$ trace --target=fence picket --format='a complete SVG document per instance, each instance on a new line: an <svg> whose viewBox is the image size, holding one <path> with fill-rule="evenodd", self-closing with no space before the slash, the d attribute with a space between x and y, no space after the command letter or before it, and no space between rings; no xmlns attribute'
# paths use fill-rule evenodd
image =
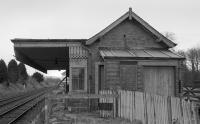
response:
<svg viewBox="0 0 200 124"><path fill-rule="evenodd" d="M132 116L132 120L136 119L135 118L136 113L135 110L135 92L132 92L132 104L133 102L132 109L132 114L133 112Z"/></svg>
<svg viewBox="0 0 200 124"><path fill-rule="evenodd" d="M135 103L135 109L137 114L136 115L136 120L139 121L140 121L144 124L145 123L144 112L144 104L143 97L143 93L139 92L135 92L135 100L136 98Z"/></svg>
<svg viewBox="0 0 200 124"><path fill-rule="evenodd" d="M117 115L119 117L127 119L131 121L131 122L136 121L140 121L144 124L168 124L172 122L173 123L188 124L197 124L197 117L195 114L194 105L190 102L185 101L179 98L173 97L156 95L134 91L130 91L121 90L117 91L118 96L116 100L116 98L108 97L98 99L100 103L113 103L113 110L111 111L100 110L100 114L104 117L109 117ZM102 94L107 95L115 94L115 91L103 90L99 93ZM116 106L116 102L117 100L117 106ZM117 107L117 112L115 108L116 108Z"/></svg>

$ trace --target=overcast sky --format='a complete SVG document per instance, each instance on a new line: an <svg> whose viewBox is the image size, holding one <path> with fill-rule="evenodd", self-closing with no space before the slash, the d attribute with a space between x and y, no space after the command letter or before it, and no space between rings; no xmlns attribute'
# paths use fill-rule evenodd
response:
<svg viewBox="0 0 200 124"><path fill-rule="evenodd" d="M178 43L177 49L182 49L186 50L192 47L196 46L200 44L200 0L0 0L0 59L4 59L7 62L14 58L13 45L10 41L10 39L17 38L64 38L89 38L107 26L118 18L126 12L130 6L134 12L146 21L157 30L162 33L165 32L171 32L175 33L176 42ZM59 72L53 72L55 71L49 73L49 75L58 75ZM28 68L29 73L33 73L36 70Z"/></svg>

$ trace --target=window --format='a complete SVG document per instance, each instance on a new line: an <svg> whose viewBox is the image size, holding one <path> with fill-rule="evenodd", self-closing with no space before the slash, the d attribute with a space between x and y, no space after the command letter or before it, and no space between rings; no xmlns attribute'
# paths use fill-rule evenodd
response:
<svg viewBox="0 0 200 124"><path fill-rule="evenodd" d="M72 68L72 90L84 90L84 74L85 76L84 68L76 67L78 68Z"/></svg>

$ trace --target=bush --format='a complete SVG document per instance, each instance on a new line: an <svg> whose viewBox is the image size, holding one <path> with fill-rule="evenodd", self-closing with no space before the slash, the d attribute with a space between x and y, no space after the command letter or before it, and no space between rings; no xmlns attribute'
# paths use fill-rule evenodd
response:
<svg viewBox="0 0 200 124"><path fill-rule="evenodd" d="M40 83L40 82L44 81L44 78L42 74L38 72L35 72L32 76L34 79Z"/></svg>
<svg viewBox="0 0 200 124"><path fill-rule="evenodd" d="M13 83L17 83L15 82L17 81L19 77L19 73L17 63L13 58L9 63L8 66L8 78L9 82Z"/></svg>
<svg viewBox="0 0 200 124"><path fill-rule="evenodd" d="M4 60L1 59L0 62L0 83L1 83L8 80L7 66L6 65L4 61Z"/></svg>

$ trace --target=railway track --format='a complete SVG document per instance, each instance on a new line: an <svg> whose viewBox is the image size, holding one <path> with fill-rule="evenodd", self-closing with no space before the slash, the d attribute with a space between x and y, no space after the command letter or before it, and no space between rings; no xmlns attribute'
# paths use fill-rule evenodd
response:
<svg viewBox="0 0 200 124"><path fill-rule="evenodd" d="M32 91L25 93L21 94L11 97L0 99L0 124L13 124L19 120L22 116L39 102L45 98L45 93L46 93L56 88L57 87L52 87L48 88L43 88L38 90Z"/></svg>

